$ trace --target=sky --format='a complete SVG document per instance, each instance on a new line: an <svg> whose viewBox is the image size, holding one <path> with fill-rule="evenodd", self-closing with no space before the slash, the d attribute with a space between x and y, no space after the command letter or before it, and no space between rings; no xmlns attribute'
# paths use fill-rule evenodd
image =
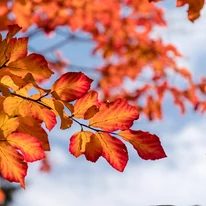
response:
<svg viewBox="0 0 206 206"><path fill-rule="evenodd" d="M195 204L206 205L205 189L206 175L206 143L205 130L206 116L195 113L191 107L185 116L180 115L178 108L174 107L171 102L166 102L164 106L164 117L163 121L148 122L142 117L133 127L157 134L160 138L168 157L164 159L156 161L145 161L140 159L133 148L128 145L130 159L124 172L122 173L116 171L102 158L95 164L88 162L83 156L77 159L68 152L69 137L76 131L76 127L69 130L61 131L57 127L50 133L51 149L49 158L52 162L52 171L47 174L39 172L39 162L30 164L28 174L26 178L26 190L21 189L15 193L14 202L10 205L15 206L80 206L106 205L109 206L140 206L163 205L190 206ZM205 35L206 29L206 9L202 11L202 16L193 24L187 19L186 8L180 9L175 8L166 1L165 8L165 13L168 24L168 29L156 29L163 37L165 42L170 43L174 43L184 56L179 64L189 68L197 80L202 75L206 75L206 39ZM94 66L98 64L100 59L90 59L83 54L90 50L93 45L87 45L83 46L80 53L75 44L71 44L68 48L64 47L68 54L70 59L77 63L83 63L89 66Z"/></svg>

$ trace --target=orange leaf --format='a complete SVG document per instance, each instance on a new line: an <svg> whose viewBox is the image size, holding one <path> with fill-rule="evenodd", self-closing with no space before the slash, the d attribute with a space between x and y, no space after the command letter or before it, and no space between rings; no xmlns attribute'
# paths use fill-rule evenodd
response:
<svg viewBox="0 0 206 206"><path fill-rule="evenodd" d="M29 73L31 73L33 76L35 80L43 80L49 78L53 73L48 67L47 62L43 56L38 54L30 54L29 56L22 58L17 59L17 60L10 63L6 66L8 67L10 72L18 76L24 77L25 76Z"/></svg>
<svg viewBox="0 0 206 206"><path fill-rule="evenodd" d="M27 116L25 117L20 117L18 118L19 122L19 128L18 126L17 131L23 133L28 134L36 138L40 141L41 141L42 146L45 152L50 150L49 140L48 142L48 136L44 129L42 128L40 122L39 121L32 118L32 117Z"/></svg>
<svg viewBox="0 0 206 206"><path fill-rule="evenodd" d="M7 62L7 65L11 62L18 60L19 58L26 57L28 48L27 49L28 42L28 38L13 38L9 41L8 46L8 47L5 53L6 57L10 60Z"/></svg>
<svg viewBox="0 0 206 206"><path fill-rule="evenodd" d="M12 90L16 91L21 88L27 84L22 78L15 75L10 74L8 75L4 75L1 79L1 83L7 87L7 88L11 88ZM3 96L7 96L9 95L5 95ZM7 91L6 93L8 93Z"/></svg>
<svg viewBox="0 0 206 206"><path fill-rule="evenodd" d="M95 136L92 132L86 131L81 131L83 132L78 132L73 135L70 140L69 150L71 154L72 154L76 157L78 157L83 154L84 154L87 160L94 162L96 162L101 155L102 151L102 148L99 140L96 135Z"/></svg>
<svg viewBox="0 0 206 206"><path fill-rule="evenodd" d="M49 98L42 98L42 102L46 105L50 107L56 115L57 116L59 116L61 120L61 124L60 128L63 130L71 127L71 126L73 122L65 112L64 109L64 102L63 102L60 100L53 99ZM67 104L68 108L70 104ZM72 104L71 106L73 106Z"/></svg>
<svg viewBox="0 0 206 206"><path fill-rule="evenodd" d="M17 149L20 150L24 158L24 160L28 162L32 162L45 158L45 156L43 148L41 142L36 138L28 134L20 133L21 132L16 132L11 134L5 139L12 145L10 146L12 146Z"/></svg>
<svg viewBox="0 0 206 206"><path fill-rule="evenodd" d="M101 103L99 108L99 112L93 116L90 120L90 126L95 127L97 127L110 132L117 130L123 130L127 129L131 127L133 123L133 121L139 118L139 114L137 108L134 106L129 105L125 99L121 98L118 99L117 98L114 102L108 103Z"/></svg>
<svg viewBox="0 0 206 206"><path fill-rule="evenodd" d="M51 94L52 94L54 98L59 99L66 101L72 101L82 97L90 89L90 85L93 80L92 80L86 76L81 72L69 72L64 74L53 84L53 85L51 89Z"/></svg>
<svg viewBox="0 0 206 206"><path fill-rule="evenodd" d="M177 7L180 7L186 5L184 4L188 4L189 5L188 14L188 19L193 22L194 21L198 18L199 18L201 9L203 8L205 1L206 0L177 0Z"/></svg>
<svg viewBox="0 0 206 206"><path fill-rule="evenodd" d="M4 179L6 179L11 182L20 182L21 185L24 189L25 187L24 179L27 173L27 168L28 168L27 164L23 161L23 156L13 148L12 147L7 141L1 141L0 144L0 168L1 174Z"/></svg>
<svg viewBox="0 0 206 206"><path fill-rule="evenodd" d="M94 91L91 91L89 92L75 102L74 106L74 110L73 114L75 118L81 118L88 119L95 115L98 111L99 111L97 107L99 106L98 97L98 93Z"/></svg>
<svg viewBox="0 0 206 206"><path fill-rule="evenodd" d="M11 38L18 33L21 29L21 27L20 27L16 24L12 25L8 25L8 32L6 38L6 39L10 39Z"/></svg>
<svg viewBox="0 0 206 206"><path fill-rule="evenodd" d="M25 98L24 100L23 98L16 96L11 96L6 98L3 104L4 106L4 111L10 116L20 115L23 117L30 116L34 118L38 119L44 122L46 126L47 129L50 130L56 125L56 116L53 112L46 108L42 106L41 106L36 102Z"/></svg>
<svg viewBox="0 0 206 206"><path fill-rule="evenodd" d="M130 130L126 130L124 131L120 131L119 134L124 140L130 142L141 158L147 160L153 160L160 159L166 157L166 155L161 145L159 138L155 135L148 132L144 132L139 130L138 131Z"/></svg>
<svg viewBox="0 0 206 206"><path fill-rule="evenodd" d="M124 143L120 140L115 137L110 135L110 134L103 132L99 132L94 134L98 137L102 147L102 155L108 162L112 167L121 172L123 172L124 169L128 161L128 154L127 149Z"/></svg>

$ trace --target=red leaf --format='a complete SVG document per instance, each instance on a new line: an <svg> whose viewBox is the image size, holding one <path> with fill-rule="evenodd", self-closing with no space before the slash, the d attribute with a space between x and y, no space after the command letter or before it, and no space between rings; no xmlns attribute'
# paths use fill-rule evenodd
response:
<svg viewBox="0 0 206 206"><path fill-rule="evenodd" d="M90 85L93 80L92 80L85 75L81 72L69 72L64 74L53 84L53 85L51 89L51 94L52 94L54 98L59 99L66 101L72 101L82 97L90 89Z"/></svg>
<svg viewBox="0 0 206 206"><path fill-rule="evenodd" d="M102 155L108 162L112 167L121 172L123 172L124 169L128 161L128 154L127 149L124 143L120 140L115 137L110 135L110 134L103 132L99 132L94 134L98 137L102 147Z"/></svg>
<svg viewBox="0 0 206 206"><path fill-rule="evenodd" d="M25 186L24 179L27 173L27 168L28 168L27 164L23 161L23 156L18 152L6 141L1 141L0 144L0 169L2 177L7 180L11 182L20 182L22 187L25 188Z"/></svg>
<svg viewBox="0 0 206 206"><path fill-rule="evenodd" d="M159 138L155 135L148 132L144 132L139 130L138 131L130 130L126 130L124 131L120 131L119 134L124 140L130 142L141 158L147 160L154 160L164 158L166 157L166 155L163 148L162 147Z"/></svg>

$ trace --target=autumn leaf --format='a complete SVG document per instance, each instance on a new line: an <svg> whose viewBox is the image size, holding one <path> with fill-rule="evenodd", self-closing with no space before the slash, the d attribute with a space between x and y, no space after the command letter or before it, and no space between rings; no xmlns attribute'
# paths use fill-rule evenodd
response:
<svg viewBox="0 0 206 206"><path fill-rule="evenodd" d="M80 131L82 132L77 132L73 135L72 136L70 140L69 150L71 154L72 154L76 157L78 157L83 154L84 154L87 160L94 162L96 162L101 155L102 153L102 148L99 140L97 136L91 132L89 131Z"/></svg>
<svg viewBox="0 0 206 206"><path fill-rule="evenodd" d="M16 24L12 25L8 25L8 32L6 36L6 39L9 40L18 33L21 29L21 27Z"/></svg>
<svg viewBox="0 0 206 206"><path fill-rule="evenodd" d="M10 145L13 147L21 151L25 161L28 162L32 162L45 158L44 149L43 151L42 143L36 138L28 134L20 133L21 132L16 132L11 134L5 139L10 143Z"/></svg>
<svg viewBox="0 0 206 206"><path fill-rule="evenodd" d="M15 91L16 91L23 87L27 84L22 78L15 75L9 74L10 75L5 75L1 78L1 82L9 91L9 87L10 88ZM4 93L9 93L5 91L4 91ZM9 95L5 95L3 96L7 96Z"/></svg>
<svg viewBox="0 0 206 206"><path fill-rule="evenodd" d="M23 27L23 31L24 30L29 27L29 25L32 21L32 17L30 15L32 11L32 2L30 1L26 1L18 0L13 3L12 10L15 14L16 15L16 19L19 25L21 25Z"/></svg>
<svg viewBox="0 0 206 206"><path fill-rule="evenodd" d="M113 136L112 137L109 133L103 132L99 132L94 134L98 137L102 147L102 155L108 162L112 167L121 172L123 172L124 169L128 161L128 154L127 149L123 142L117 138Z"/></svg>
<svg viewBox="0 0 206 206"><path fill-rule="evenodd" d="M10 96L5 99L3 104L4 106L4 110L9 116L13 116L17 115L17 116L21 115L23 117L30 116L34 118L38 119L44 122L46 126L47 129L50 130L56 125L56 115L51 111L48 108L44 107L37 102L33 100L33 101L25 97L22 98L18 96Z"/></svg>
<svg viewBox="0 0 206 206"><path fill-rule="evenodd" d="M2 136L6 137L17 129L19 125L19 121L18 118L9 118L9 116L5 113L2 111L0 113L0 135L4 135Z"/></svg>
<svg viewBox="0 0 206 206"><path fill-rule="evenodd" d="M18 152L6 141L0 141L0 169L2 177L7 180L11 182L20 182L21 185L24 189L25 187L24 179L27 173L27 169L28 167L26 162L24 162L23 156Z"/></svg>
<svg viewBox="0 0 206 206"><path fill-rule="evenodd" d="M27 134L36 138L40 141L45 152L50 150L50 147L47 133L45 131L41 126L41 121L36 120L31 117L27 116L25 117L18 117L19 125L17 129L17 132L19 132Z"/></svg>
<svg viewBox="0 0 206 206"><path fill-rule="evenodd" d="M42 98L42 102L46 105L50 107L57 117L58 116L59 116L61 120L61 124L60 129L62 129L62 130L70 128L73 122L69 116L68 116L64 110L64 107L65 103L60 100L53 99L49 98ZM71 110L71 107L73 106L72 104L70 108L70 106L68 103L67 105Z"/></svg>
<svg viewBox="0 0 206 206"><path fill-rule="evenodd" d="M92 127L97 127L109 132L111 132L117 130L123 130L127 129L131 127L133 123L133 121L139 118L139 114L137 108L134 106L129 105L125 99L121 98L120 98L118 99L117 99L113 102L107 103L109 102L104 102L100 103L99 112L92 117L89 124Z"/></svg>
<svg viewBox="0 0 206 206"><path fill-rule="evenodd" d="M25 77L28 73L31 73L33 76L35 80L44 80L49 78L53 73L48 67L47 62L43 56L38 54L30 54L29 56L22 58L17 59L17 60L12 62L7 65L7 67L11 73L16 75L19 76Z"/></svg>
<svg viewBox="0 0 206 206"><path fill-rule="evenodd" d="M167 157L161 145L159 138L155 135L148 132L144 132L140 130L136 131L129 129L131 130L120 131L119 134L125 141L127 141L132 144L134 148L142 159L147 160L155 160Z"/></svg>
<svg viewBox="0 0 206 206"><path fill-rule="evenodd" d="M188 4L189 5L188 14L188 19L193 22L194 21L198 18L199 18L201 9L203 8L205 1L206 0L177 0L177 7L180 7L186 5L184 4Z"/></svg>
<svg viewBox="0 0 206 206"><path fill-rule="evenodd" d="M51 89L51 94L52 94L54 98L59 99L70 102L71 101L75 100L82 97L90 89L90 85L93 80L92 80L85 75L81 72L70 72L63 74L53 85Z"/></svg>
<svg viewBox="0 0 206 206"><path fill-rule="evenodd" d="M74 106L74 110L73 114L75 118L79 118L88 119L92 117L99 111L98 106L99 106L98 97L98 93L94 91L91 91L89 92L75 102Z"/></svg>
<svg viewBox="0 0 206 206"><path fill-rule="evenodd" d="M26 57L28 48L27 49L28 43L28 38L13 38L9 41L8 46L8 47L5 53L5 57L6 56L8 60L7 65L12 62L18 60L20 58Z"/></svg>

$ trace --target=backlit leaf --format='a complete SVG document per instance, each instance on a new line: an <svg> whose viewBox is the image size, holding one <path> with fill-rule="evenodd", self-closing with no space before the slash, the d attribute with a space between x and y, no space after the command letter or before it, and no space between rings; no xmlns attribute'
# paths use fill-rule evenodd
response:
<svg viewBox="0 0 206 206"><path fill-rule="evenodd" d="M35 79L36 80L43 80L49 78L53 73L48 67L47 62L43 56L38 54L30 54L29 56L22 58L17 59L17 60L10 63L6 66L9 68L10 72L18 76L22 76L23 77L27 75L27 73L31 73Z"/></svg>
<svg viewBox="0 0 206 206"><path fill-rule="evenodd" d="M6 36L7 41L8 40L17 34L21 29L21 27L16 24L12 25L8 25L8 32Z"/></svg>
<svg viewBox="0 0 206 206"><path fill-rule="evenodd" d="M26 57L28 48L27 49L28 42L28 38L12 38L9 42L8 47L5 54L6 56L9 60L7 63L7 65L11 62L15 61L20 58L25 57Z"/></svg>
<svg viewBox="0 0 206 206"><path fill-rule="evenodd" d="M9 74L11 75L4 75L1 79L1 83L5 85L6 87L10 88L15 91L16 91L27 84L23 79L22 81L22 78L15 75Z"/></svg>
<svg viewBox="0 0 206 206"><path fill-rule="evenodd" d="M96 135L89 131L82 131L76 133L71 137L70 142L69 149L70 153L74 155L75 157L79 157L80 155L84 154L87 160L94 162L96 162L101 155L102 151L102 148L99 140Z"/></svg>
<svg viewBox="0 0 206 206"><path fill-rule="evenodd" d="M51 89L51 94L52 94L54 98L60 99L66 101L72 101L82 97L90 89L90 85L93 80L92 80L85 75L81 72L69 72L64 74L53 84L53 85Z"/></svg>
<svg viewBox="0 0 206 206"><path fill-rule="evenodd" d="M9 118L7 114L1 111L0 114L0 133L5 137L6 137L17 129L19 125L19 121L18 118Z"/></svg>
<svg viewBox="0 0 206 206"><path fill-rule="evenodd" d="M98 93L94 91L91 91L89 92L75 102L74 106L74 110L73 114L75 118L79 118L88 119L90 118L99 111L98 106L99 106L98 97Z"/></svg>
<svg viewBox="0 0 206 206"><path fill-rule="evenodd" d="M192 22L198 18L199 18L201 9L203 8L205 1L206 0L177 0L177 7L184 6L186 4L190 5L189 6L188 13L188 19L192 21Z"/></svg>
<svg viewBox="0 0 206 206"><path fill-rule="evenodd" d="M21 132L16 132L11 134L6 138L9 143L15 148L20 150L26 162L32 162L45 158L45 156L43 148L41 142L36 138L28 134L20 133Z"/></svg>
<svg viewBox="0 0 206 206"><path fill-rule="evenodd" d="M71 127L71 126L73 122L69 117L64 110L64 102L63 102L60 100L53 99L49 98L42 98L42 102L46 105L49 106L56 115L57 116L59 116L61 120L61 124L60 128L63 130ZM69 104L66 105L69 107Z"/></svg>
<svg viewBox="0 0 206 206"><path fill-rule="evenodd" d="M144 132L139 130L138 131L130 130L126 130L124 131L120 131L119 134L124 140L130 142L141 158L147 160L155 160L163 158L167 157L161 145L161 143L158 137L155 135L148 132Z"/></svg>
<svg viewBox="0 0 206 206"><path fill-rule="evenodd" d="M3 178L6 179L11 182L20 182L21 185L24 189L25 187L24 179L27 173L27 168L28 168L27 164L23 161L23 156L18 152L6 141L0 141L0 171Z"/></svg>
<svg viewBox="0 0 206 206"><path fill-rule="evenodd" d="M95 134L98 138L101 144L102 148L102 155L108 162L112 167L121 172L123 171L128 161L128 154L127 149L125 145L122 141L115 137L110 135L110 134L103 132L97 132L99 133L95 133Z"/></svg>
<svg viewBox="0 0 206 206"><path fill-rule="evenodd" d="M117 130L123 130L127 129L131 127L133 123L133 121L139 118L139 114L137 108L134 106L129 105L125 99L121 98L118 99L117 98L114 102L106 103L101 103L99 108L99 112L93 116L90 120L90 126L95 127L97 127L110 132Z"/></svg>
<svg viewBox="0 0 206 206"><path fill-rule="evenodd" d="M28 99L24 99L20 97L16 96L11 96L6 98L3 104L4 104L4 111L10 116L20 115L23 117L30 116L34 118L38 119L44 122L46 126L47 129L50 130L56 125L56 115L51 111L47 108L42 106L36 102Z"/></svg>
<svg viewBox="0 0 206 206"><path fill-rule="evenodd" d="M41 122L32 118L32 117L27 116L25 117L20 117L18 118L19 122L19 128L18 126L17 131L23 133L28 134L36 138L40 141L41 141L42 146L45 151L49 151L50 149L49 141L48 140L48 136L44 129L41 126Z"/></svg>

